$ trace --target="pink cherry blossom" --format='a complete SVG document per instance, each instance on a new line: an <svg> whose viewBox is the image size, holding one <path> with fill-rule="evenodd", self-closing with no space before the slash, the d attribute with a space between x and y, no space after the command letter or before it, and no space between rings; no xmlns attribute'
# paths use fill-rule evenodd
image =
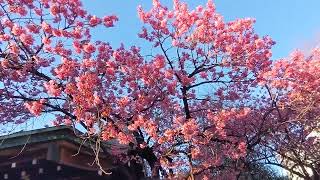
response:
<svg viewBox="0 0 320 180"><path fill-rule="evenodd" d="M55 81L51 80L50 81L45 83L44 86L48 92L48 94L49 94L56 97L59 96L60 96L62 90L61 89Z"/></svg>
<svg viewBox="0 0 320 180"><path fill-rule="evenodd" d="M31 113L36 116L40 116L41 113L44 107L44 105L39 101L32 101L34 102L29 102L25 103L25 106L30 112Z"/></svg>

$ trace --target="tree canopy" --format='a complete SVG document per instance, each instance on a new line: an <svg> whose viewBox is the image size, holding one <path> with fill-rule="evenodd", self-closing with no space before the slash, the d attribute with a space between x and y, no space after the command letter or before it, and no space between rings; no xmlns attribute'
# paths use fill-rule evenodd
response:
<svg viewBox="0 0 320 180"><path fill-rule="evenodd" d="M226 22L216 10L214 2L208 0L207 5L189 9L187 4L178 0L174 0L172 9L161 4L159 0L154 0L150 10L144 10L142 6L138 6L138 14L143 26L138 36L159 50L153 54L143 55L140 50L145 47L131 46L112 47L108 42L93 40L91 33L93 29L99 26L110 28L116 25L117 16L113 15L98 17L86 11L80 0L0 0L0 14L1 18L0 35L0 124L22 124L31 118L50 114L55 116L54 125L63 124L73 126L80 124L86 131L81 137L95 142L105 152L113 154L118 164L126 164L130 162L144 167L143 173L137 172L134 177L148 176L165 178L214 179L237 179L254 167L253 173L260 169L260 164L276 165L287 170L296 175L308 179L315 175L319 178L319 145L317 136L313 136L319 128L318 118L319 84L319 49L315 49L309 56L297 51L287 58L271 61L271 49L275 42L268 36L259 36L253 29L255 20L251 18L244 18ZM104 141L114 141L114 147L109 149L103 145ZM126 151L119 150L117 146L128 146ZM311 174L306 168L311 169Z"/></svg>

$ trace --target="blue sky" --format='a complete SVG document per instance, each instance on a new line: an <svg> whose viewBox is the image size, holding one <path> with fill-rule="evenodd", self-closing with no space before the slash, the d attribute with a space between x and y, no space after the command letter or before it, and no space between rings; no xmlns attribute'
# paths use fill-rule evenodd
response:
<svg viewBox="0 0 320 180"><path fill-rule="evenodd" d="M287 56L292 50L298 48L306 51L320 42L320 15L319 11L320 4L320 0L233 0L215 0L217 11L224 16L227 21L243 17L251 17L256 18L257 22L255 28L259 35L270 35L277 43L273 49L273 59ZM136 8L140 4L146 9L150 8L152 0L120 0L116 1L100 0L84 0L84 7L92 14L102 16L106 14L116 14L121 19L114 28L106 30L99 29L94 32L94 38L111 42L114 45L118 45L122 42L126 44L134 44L139 46L148 48L144 41L139 39L136 34L140 29L142 25L137 16ZM193 7L206 3L206 0L183 0ZM171 8L171 0L161 0Z"/></svg>

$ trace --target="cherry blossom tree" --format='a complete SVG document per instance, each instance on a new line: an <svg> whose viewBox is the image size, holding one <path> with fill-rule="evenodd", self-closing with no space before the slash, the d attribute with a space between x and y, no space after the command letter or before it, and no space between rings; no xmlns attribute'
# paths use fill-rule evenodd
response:
<svg viewBox="0 0 320 180"><path fill-rule="evenodd" d="M265 73L266 82L270 87L270 92L273 97L274 106L278 112L274 117L276 122L273 128L273 132L265 144L266 150L274 156L270 158L277 157L274 159L266 158L266 163L279 166L287 170L292 174L304 179L320 179L319 164L320 157L319 154L320 142L319 127L319 74L319 67L320 50L316 48L309 53L304 53L298 50L294 51L288 58L281 59L275 62L271 71Z"/></svg>
<svg viewBox="0 0 320 180"><path fill-rule="evenodd" d="M91 40L91 30L97 26L112 27L118 19L113 15L101 18L90 14L84 10L79 0L1 0L1 19L0 112L1 124L12 123L20 124L35 116L50 114L55 116L54 124L81 125L87 130L82 137L92 140L99 144L105 153L112 153L120 162L138 165L147 165L153 177L166 177L216 179L234 179L242 168L238 160L246 156L249 141L242 134L246 134L245 124L260 122L264 120L262 110L266 109L263 104L257 105L260 97L256 94L260 82L265 79L264 75L270 70L271 47L274 43L269 36L260 37L253 30L255 19L248 18L225 22L222 16L216 12L215 5L209 0L206 6L199 6L190 11L186 3L174 0L172 10L162 5L158 0L154 0L152 8L147 12L138 6L138 14L144 26L139 36L153 45L159 51L146 57L140 53L140 47L135 46L127 48L123 45L118 48L114 48L106 42ZM116 140L119 145L127 145L129 151L123 152L108 149L99 142ZM144 175L141 169L134 174L138 178ZM254 112L261 112L260 117Z"/></svg>

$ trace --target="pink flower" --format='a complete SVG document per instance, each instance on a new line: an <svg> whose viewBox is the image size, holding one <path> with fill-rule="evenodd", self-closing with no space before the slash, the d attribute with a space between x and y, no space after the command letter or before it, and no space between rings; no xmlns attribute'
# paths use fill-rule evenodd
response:
<svg viewBox="0 0 320 180"><path fill-rule="evenodd" d="M44 83L44 86L49 94L56 97L59 96L60 96L62 90L61 89L54 80L50 80L49 82Z"/></svg>
<svg viewBox="0 0 320 180"><path fill-rule="evenodd" d="M246 154L247 148L246 150L247 146L245 142L240 142L238 146L239 154L241 157L245 156Z"/></svg>
<svg viewBox="0 0 320 180"><path fill-rule="evenodd" d="M39 16L42 16L43 15L42 10L43 9L35 8L34 9L35 13Z"/></svg>
<svg viewBox="0 0 320 180"><path fill-rule="evenodd" d="M52 31L52 28L48 23L44 22L42 22L41 26L44 32L49 33L53 32Z"/></svg>
<svg viewBox="0 0 320 180"><path fill-rule="evenodd" d="M13 34L17 36L19 36L26 31L20 26L16 24L14 24L11 31L12 33Z"/></svg>
<svg viewBox="0 0 320 180"><path fill-rule="evenodd" d="M20 36L20 40L26 45L33 45L34 41L33 36L29 34L21 34Z"/></svg>
<svg viewBox="0 0 320 180"><path fill-rule="evenodd" d="M173 74L174 75L172 70L168 70L164 72L166 73L164 74L166 78L171 79L173 78Z"/></svg>
<svg viewBox="0 0 320 180"><path fill-rule="evenodd" d="M114 26L114 22L118 21L118 18L115 16L107 16L103 17L103 24L107 27L113 27Z"/></svg>
<svg viewBox="0 0 320 180"><path fill-rule="evenodd" d="M141 5L139 5L137 9L138 11L138 13L140 20L144 22L145 24L147 20L144 12Z"/></svg>
<svg viewBox="0 0 320 180"><path fill-rule="evenodd" d="M87 53L92 53L96 51L96 49L94 45L90 43L87 44L83 46L83 50Z"/></svg>
<svg viewBox="0 0 320 180"><path fill-rule="evenodd" d="M150 122L147 122L145 126L144 126L146 131L151 137L156 138L157 136L157 131L158 127L156 123L152 121L148 121Z"/></svg>
<svg viewBox="0 0 320 180"><path fill-rule="evenodd" d="M196 148L192 148L191 151L191 155L194 160L196 158L199 157L200 153L200 148L198 147L194 147Z"/></svg>
<svg viewBox="0 0 320 180"><path fill-rule="evenodd" d="M15 24L10 20L6 18L4 18L1 20L1 24L2 22L4 26L9 28L13 28L13 27Z"/></svg>
<svg viewBox="0 0 320 180"><path fill-rule="evenodd" d="M72 125L72 120L68 118L64 118L66 119L63 119L64 124L68 126Z"/></svg>
<svg viewBox="0 0 320 180"><path fill-rule="evenodd" d="M117 136L118 140L120 144L126 144L126 145L133 141L132 137L131 137L128 135L122 132L119 132Z"/></svg>
<svg viewBox="0 0 320 180"><path fill-rule="evenodd" d="M89 21L89 25L92 27L94 27L101 23L101 19L96 16L92 16Z"/></svg>
<svg viewBox="0 0 320 180"><path fill-rule="evenodd" d="M55 28L52 29L52 34L57 37L61 37L61 35L62 35L60 30Z"/></svg>
<svg viewBox="0 0 320 180"><path fill-rule="evenodd" d="M184 124L183 125L181 129L181 132L184 136L186 140L191 140L193 136L195 136L198 132L198 127L197 123L195 119L191 119Z"/></svg>
<svg viewBox="0 0 320 180"><path fill-rule="evenodd" d="M261 39L257 39L256 41L255 39L255 44L258 50L259 49L262 47L263 47L264 43L265 42Z"/></svg>
<svg viewBox="0 0 320 180"><path fill-rule="evenodd" d="M40 27L34 24L28 24L27 27L28 31L34 33L39 33Z"/></svg>
<svg viewBox="0 0 320 180"><path fill-rule="evenodd" d="M102 133L102 139L105 140L109 140L118 136L119 133L118 132L114 127L113 125L109 123L107 126L106 125ZM123 136L125 136L124 134Z"/></svg>
<svg viewBox="0 0 320 180"><path fill-rule="evenodd" d="M51 41L49 38L45 37L42 39L42 43L44 43L46 45L50 45Z"/></svg>
<svg viewBox="0 0 320 180"><path fill-rule="evenodd" d="M131 124L128 126L128 130L133 131L137 130L138 126L134 123L135 124Z"/></svg>
<svg viewBox="0 0 320 180"><path fill-rule="evenodd" d="M60 8L58 6L54 5L52 6L51 6L50 10L51 14L55 16L59 14L60 10Z"/></svg>
<svg viewBox="0 0 320 180"><path fill-rule="evenodd" d="M20 6L16 7L16 11L15 9L16 13L17 13L21 16L26 16L28 12L26 8L23 6Z"/></svg>
<svg viewBox="0 0 320 180"><path fill-rule="evenodd" d="M130 100L128 97L124 97L120 99L118 103L120 107L125 107L129 104Z"/></svg>
<svg viewBox="0 0 320 180"><path fill-rule="evenodd" d="M112 76L116 75L115 74L115 72L114 68L107 68L106 71L107 75Z"/></svg>
<svg viewBox="0 0 320 180"><path fill-rule="evenodd" d="M201 78L206 79L208 78L208 76L207 72L203 72L205 71L199 73Z"/></svg>
<svg viewBox="0 0 320 180"><path fill-rule="evenodd" d="M157 56L156 57L154 64L156 68L161 69L159 68L164 68L166 63L164 56L159 55Z"/></svg>
<svg viewBox="0 0 320 180"><path fill-rule="evenodd" d="M77 62L73 61L74 60L69 60L65 58L62 58L62 64L57 67L54 71L55 72L57 77L60 79L65 79L76 74L78 65Z"/></svg>
<svg viewBox="0 0 320 180"><path fill-rule="evenodd" d="M9 41L11 37L9 36L11 35L5 34L1 35L0 36L0 41Z"/></svg>
<svg viewBox="0 0 320 180"><path fill-rule="evenodd" d="M173 140L174 136L176 133L175 131L171 129L167 129L164 133L164 135L169 141Z"/></svg>
<svg viewBox="0 0 320 180"><path fill-rule="evenodd" d="M99 105L102 103L102 102L99 96L95 95L94 96L94 104Z"/></svg>
<svg viewBox="0 0 320 180"><path fill-rule="evenodd" d="M75 39L79 39L82 38L82 33L80 29L79 28L75 28L71 33L73 38L74 37Z"/></svg>
<svg viewBox="0 0 320 180"><path fill-rule="evenodd" d="M178 117L174 117L173 122L175 124L179 126L181 126L185 121L184 122L184 117L180 116Z"/></svg>
<svg viewBox="0 0 320 180"><path fill-rule="evenodd" d="M167 27L167 19L165 19L161 21L161 25L159 25L163 28Z"/></svg>
<svg viewBox="0 0 320 180"><path fill-rule="evenodd" d="M40 116L40 115L42 111L44 106L43 105L40 101L35 101L31 102L25 103L25 106L30 112L31 113L36 116Z"/></svg>
<svg viewBox="0 0 320 180"><path fill-rule="evenodd" d="M179 42L178 41L174 39L173 41L172 39L172 45L174 46L178 46L179 44Z"/></svg>

